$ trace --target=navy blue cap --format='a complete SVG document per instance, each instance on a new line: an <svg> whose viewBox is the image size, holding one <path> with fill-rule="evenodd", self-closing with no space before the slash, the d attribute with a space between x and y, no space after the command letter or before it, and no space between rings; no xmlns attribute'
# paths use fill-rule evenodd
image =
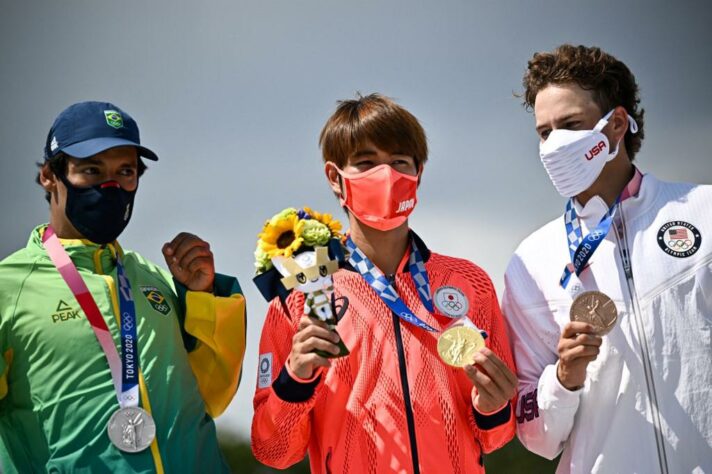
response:
<svg viewBox="0 0 712 474"><path fill-rule="evenodd" d="M45 160L51 159L62 152L72 157L81 159L90 157L108 149L120 146L136 146L139 156L156 161L159 159L153 151L141 146L138 126L130 115L111 103L89 101L73 104L59 114L55 120L49 132L45 146L44 155Z"/></svg>

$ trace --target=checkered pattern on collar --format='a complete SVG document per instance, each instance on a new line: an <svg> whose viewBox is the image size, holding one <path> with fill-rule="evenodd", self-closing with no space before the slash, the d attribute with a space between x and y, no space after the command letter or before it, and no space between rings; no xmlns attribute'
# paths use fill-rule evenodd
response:
<svg viewBox="0 0 712 474"><path fill-rule="evenodd" d="M565 227L567 231L567 236L571 260L573 260L575 251L583 238L579 220L572 199L567 202L564 218L565 220Z"/></svg>
<svg viewBox="0 0 712 474"><path fill-rule="evenodd" d="M436 330L416 316L405 304L401 299L393 286L383 274L354 243L349 236L345 243L350 253L348 260L349 264L360 274L379 296L399 317L416 326L435 333ZM415 243L411 239L412 249L409 259L409 268L416 285L421 301L428 311L432 313L433 308L427 271L420 252Z"/></svg>

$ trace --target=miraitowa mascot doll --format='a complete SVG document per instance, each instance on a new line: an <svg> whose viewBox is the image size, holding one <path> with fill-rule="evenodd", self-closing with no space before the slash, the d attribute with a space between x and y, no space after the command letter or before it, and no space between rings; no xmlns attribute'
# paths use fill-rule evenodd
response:
<svg viewBox="0 0 712 474"><path fill-rule="evenodd" d="M291 291L296 290L305 295L304 314L323 321L334 331L339 318L347 309L345 300L337 301L334 297L332 274L338 270L340 262L344 262L344 257L340 223L328 214L321 214L306 208L299 210L288 208L276 215L266 223L260 235L255 253L257 274L253 280L262 294L269 302L277 296L284 302ZM320 356L330 358L346 356L349 352L341 339L338 344L340 351L337 355L315 350Z"/></svg>

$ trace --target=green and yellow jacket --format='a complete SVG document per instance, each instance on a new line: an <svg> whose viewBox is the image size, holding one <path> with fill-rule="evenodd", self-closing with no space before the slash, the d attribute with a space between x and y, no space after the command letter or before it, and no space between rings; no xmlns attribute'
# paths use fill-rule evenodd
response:
<svg viewBox="0 0 712 474"><path fill-rule="evenodd" d="M106 429L110 417L119 407L107 360L86 317L41 244L45 224L33 230L27 246L0 262L0 472L159 472L227 472L227 467L219 451L213 418L223 412L237 390L245 348L245 301L236 278L216 274L213 293L189 291L171 278L170 274L132 251L123 252L117 243L100 246L84 240L61 240L102 312L120 353L116 266L117 253L121 255L133 292L137 314L140 361L140 405L152 415L156 424L156 439L149 449L137 454L122 453L110 443Z"/></svg>

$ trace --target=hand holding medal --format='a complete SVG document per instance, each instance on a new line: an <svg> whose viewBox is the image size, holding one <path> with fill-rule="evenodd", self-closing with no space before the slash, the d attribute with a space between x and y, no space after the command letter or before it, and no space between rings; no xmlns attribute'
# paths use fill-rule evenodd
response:
<svg viewBox="0 0 712 474"><path fill-rule="evenodd" d="M617 310L612 300L604 294L598 291L588 291L579 294L574 300L570 309L570 322L565 325L560 337L558 346L559 360L557 367L557 376L561 384L569 390L577 390L583 387L586 377L586 369L589 363L597 358L602 342L602 336L606 335L614 327L617 320Z"/></svg>
<svg viewBox="0 0 712 474"><path fill-rule="evenodd" d="M443 286L436 290L434 296L434 304L441 314L454 319L438 337L437 349L442 360L448 365L459 368L463 368L473 384L472 399L473 406L481 413L497 412L516 394L517 380L514 374L495 353L486 347L485 340L488 336L486 332L479 329L467 316L469 302L462 290L452 286Z"/></svg>
<svg viewBox="0 0 712 474"><path fill-rule="evenodd" d="M449 365L463 368L473 384L472 399L473 406L481 413L486 414L498 411L515 395L517 387L517 378L498 356L485 345L486 332L480 330L466 317L462 317L455 321L439 336L437 346L439 355L444 362Z"/></svg>

